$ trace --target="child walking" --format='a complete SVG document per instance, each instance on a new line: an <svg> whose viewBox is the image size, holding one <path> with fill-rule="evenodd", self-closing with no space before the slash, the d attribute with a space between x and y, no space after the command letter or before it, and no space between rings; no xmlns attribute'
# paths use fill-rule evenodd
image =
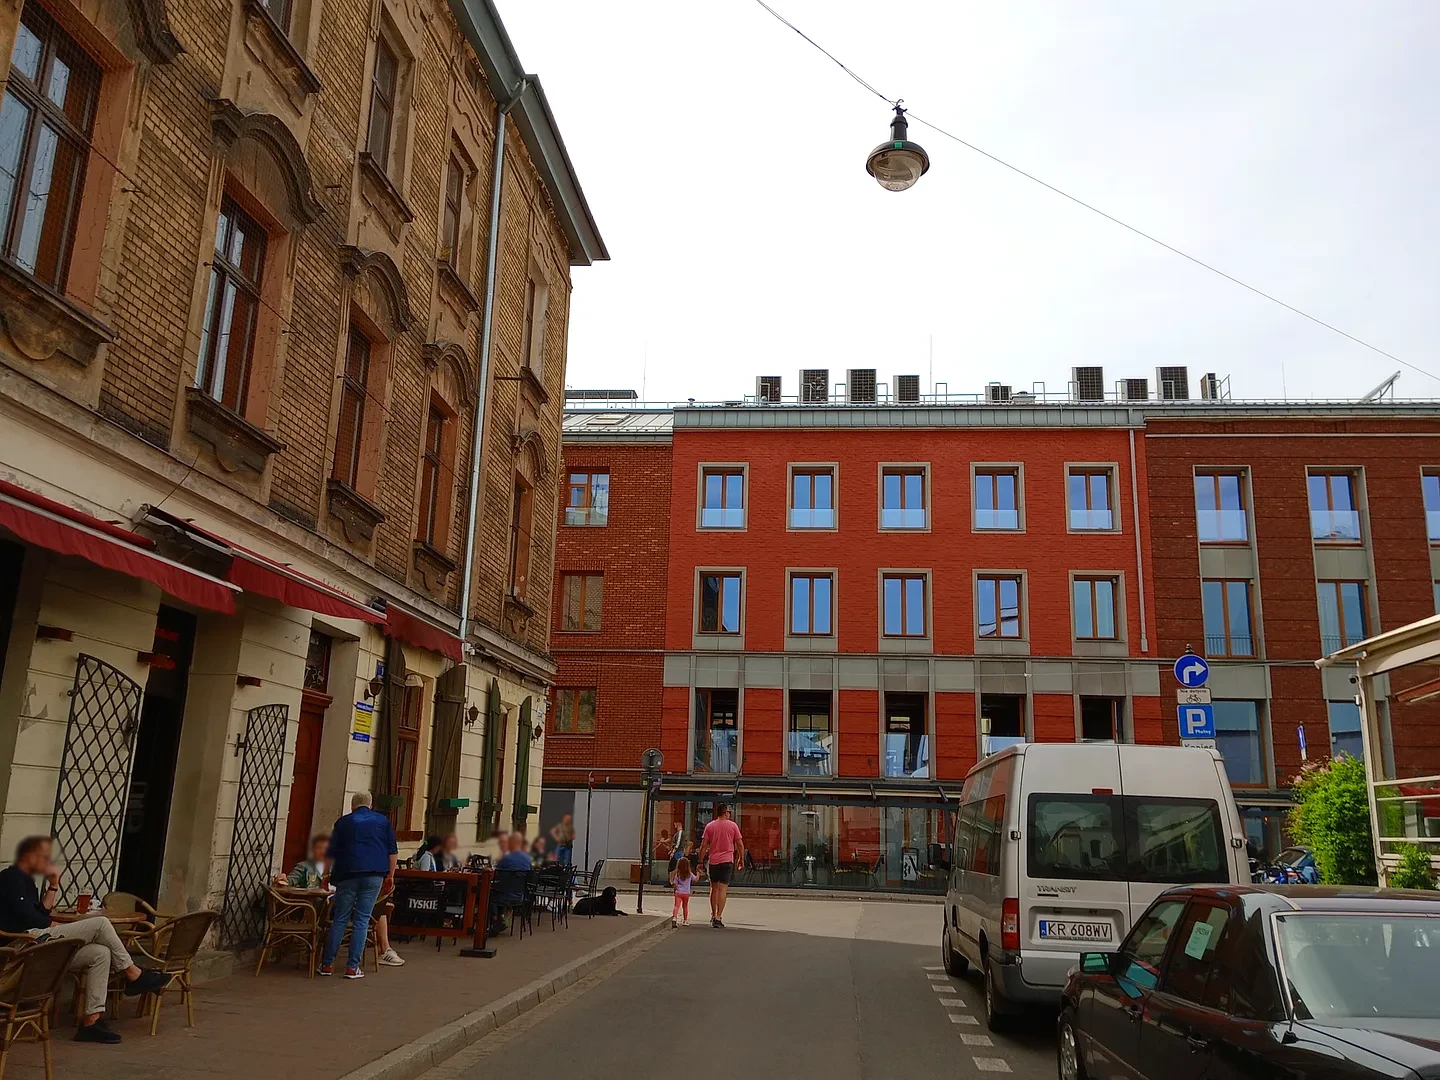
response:
<svg viewBox="0 0 1440 1080"><path fill-rule="evenodd" d="M688 858L682 856L677 862L674 869L669 873L669 879L674 889L674 902L672 910L671 923L672 927L679 925L679 919L683 916L684 925L689 925L688 906L696 876L692 872L691 865Z"/></svg>

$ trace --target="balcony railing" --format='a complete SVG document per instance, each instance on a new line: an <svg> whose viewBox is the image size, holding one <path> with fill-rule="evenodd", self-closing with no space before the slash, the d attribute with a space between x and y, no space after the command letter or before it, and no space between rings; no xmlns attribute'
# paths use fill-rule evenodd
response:
<svg viewBox="0 0 1440 1080"><path fill-rule="evenodd" d="M975 527L981 529L1013 530L1019 527L1018 521L1019 517L1017 509L994 509L976 508L975 513Z"/></svg>
<svg viewBox="0 0 1440 1080"><path fill-rule="evenodd" d="M1085 509L1071 508L1069 512L1069 528L1078 531L1108 531L1113 529L1113 510L1106 508L1097 508Z"/></svg>
<svg viewBox="0 0 1440 1080"><path fill-rule="evenodd" d="M835 512L833 508L791 508L790 513L790 524L792 528L801 529L829 529L834 527L835 521Z"/></svg>
<svg viewBox="0 0 1440 1080"><path fill-rule="evenodd" d="M881 521L881 527L888 529L923 529L926 525L926 509L922 507L918 508L895 508L887 507L882 510Z"/></svg>
<svg viewBox="0 0 1440 1080"><path fill-rule="evenodd" d="M743 528L745 524L745 512L743 507L703 507L701 514L701 526L707 528Z"/></svg>
<svg viewBox="0 0 1440 1080"><path fill-rule="evenodd" d="M1245 511L1241 509L1199 509L1197 513L1198 536L1201 542L1216 543L1231 543L1246 542L1248 538L1248 519Z"/></svg>
<svg viewBox="0 0 1440 1080"><path fill-rule="evenodd" d="M1336 543L1359 543L1361 539L1360 516L1357 510L1310 510L1311 530L1312 538L1317 541Z"/></svg>

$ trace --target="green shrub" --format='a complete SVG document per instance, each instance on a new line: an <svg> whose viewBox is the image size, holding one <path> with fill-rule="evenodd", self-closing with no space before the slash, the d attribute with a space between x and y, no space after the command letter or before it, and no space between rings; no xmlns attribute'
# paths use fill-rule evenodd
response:
<svg viewBox="0 0 1440 1080"><path fill-rule="evenodd" d="M1435 877L1429 854L1417 844L1407 844L1401 849L1398 867L1388 875L1390 886L1396 888L1435 889Z"/></svg>
<svg viewBox="0 0 1440 1080"><path fill-rule="evenodd" d="M1370 824L1364 763L1357 759L1344 756L1306 766L1292 784L1296 806L1288 814L1288 827L1295 840L1313 851L1321 881L1328 884L1375 884L1377 880Z"/></svg>

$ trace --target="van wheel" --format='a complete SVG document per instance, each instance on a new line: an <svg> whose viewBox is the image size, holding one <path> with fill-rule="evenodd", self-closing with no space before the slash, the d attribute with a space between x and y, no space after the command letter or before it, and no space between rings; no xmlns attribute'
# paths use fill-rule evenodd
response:
<svg viewBox="0 0 1440 1080"><path fill-rule="evenodd" d="M983 984L986 1027L993 1032L1003 1032L1009 1028L1013 1006L1000 992L994 978L993 964L987 961L984 966Z"/></svg>
<svg viewBox="0 0 1440 1080"><path fill-rule="evenodd" d="M965 976L969 966L968 960L961 954L952 948L950 944L948 927L942 927L942 960L946 974L955 977Z"/></svg>

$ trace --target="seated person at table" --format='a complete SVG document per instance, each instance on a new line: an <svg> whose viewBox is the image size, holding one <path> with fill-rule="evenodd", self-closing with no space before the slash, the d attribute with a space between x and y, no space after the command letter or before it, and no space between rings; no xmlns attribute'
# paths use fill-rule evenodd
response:
<svg viewBox="0 0 1440 1080"><path fill-rule="evenodd" d="M528 872L532 866L531 858L525 853L525 837L519 831L510 833L506 840L506 850L495 866L496 871L517 871ZM503 927L500 915L502 909L518 905L524 900L524 882L517 879L512 886L508 882L505 890L492 892L490 900L490 919L493 933Z"/></svg>
<svg viewBox="0 0 1440 1080"><path fill-rule="evenodd" d="M325 886L328 869L326 854L330 839L329 834L321 833L312 837L310 856L295 865L288 874L277 877L277 884L299 889L317 890Z"/></svg>
<svg viewBox="0 0 1440 1080"><path fill-rule="evenodd" d="M452 832L444 838L439 860L439 869L446 872L456 872L462 869L462 863L458 855L458 837Z"/></svg>
<svg viewBox="0 0 1440 1080"><path fill-rule="evenodd" d="M440 869L439 860L443 843L443 837L431 835L427 838L415 857L415 869L427 872L436 872Z"/></svg>
<svg viewBox="0 0 1440 1080"><path fill-rule="evenodd" d="M532 865L536 864L540 864L545 861L546 847L545 837L541 836L537 836L531 846L529 855Z"/></svg>
<svg viewBox="0 0 1440 1080"><path fill-rule="evenodd" d="M52 925L51 914L59 895L59 871L51 861L52 841L48 836L31 836L19 842L13 865L0 872L0 930L14 934L28 934L42 941L51 939L78 940L86 943L75 953L69 969L84 976L85 1013L75 1037L78 1042L117 1043L121 1037L103 1019L111 973L122 972L127 982L124 992L128 997L162 989L169 984L170 976L156 971L145 972L135 965L109 920L100 913L65 924ZM47 882L43 894L37 889L34 877L42 874Z"/></svg>

